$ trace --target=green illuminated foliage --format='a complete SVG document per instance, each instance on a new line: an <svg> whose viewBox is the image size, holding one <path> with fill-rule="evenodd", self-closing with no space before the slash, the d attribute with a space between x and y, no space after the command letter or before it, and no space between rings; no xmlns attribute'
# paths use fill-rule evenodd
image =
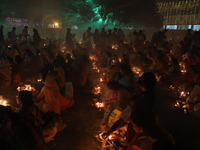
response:
<svg viewBox="0 0 200 150"><path fill-rule="evenodd" d="M99 12L99 13L103 19L103 20L106 19L107 16L110 15L110 19L113 21L116 21L123 24L128 25L133 24L131 25L140 26L144 26L153 27L157 26L157 27L161 26L162 23L159 16L156 5L155 0L109 0L94 0L92 1L102 7L101 8ZM112 12L112 15L109 14L111 14Z"/></svg>
<svg viewBox="0 0 200 150"><path fill-rule="evenodd" d="M66 24L70 24L76 22L86 22L91 20L95 15L94 11L93 10L94 7L93 6L91 2L90 2L91 0L86 1L84 0L68 0L63 2L62 15L64 19Z"/></svg>

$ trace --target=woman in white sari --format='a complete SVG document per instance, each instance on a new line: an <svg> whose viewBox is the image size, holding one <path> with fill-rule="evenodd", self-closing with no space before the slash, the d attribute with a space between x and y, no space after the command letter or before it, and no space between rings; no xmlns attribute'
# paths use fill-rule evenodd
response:
<svg viewBox="0 0 200 150"><path fill-rule="evenodd" d="M60 114L60 104L59 99L60 95L59 88L56 82L54 75L50 73L47 73L46 78L45 80L44 78L43 84L44 82L44 86L39 94L36 99L36 102L43 102L42 106L41 107L42 111L46 113L48 111L52 111L58 114Z"/></svg>

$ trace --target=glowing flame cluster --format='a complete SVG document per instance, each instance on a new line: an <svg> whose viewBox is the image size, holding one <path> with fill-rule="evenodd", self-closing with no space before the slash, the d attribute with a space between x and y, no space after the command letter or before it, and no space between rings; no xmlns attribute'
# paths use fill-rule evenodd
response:
<svg viewBox="0 0 200 150"><path fill-rule="evenodd" d="M116 139L116 135L114 134L110 134L108 137L109 140L115 140Z"/></svg>
<svg viewBox="0 0 200 150"><path fill-rule="evenodd" d="M179 98L186 98L189 94L189 92L181 91L180 94Z"/></svg>
<svg viewBox="0 0 200 150"><path fill-rule="evenodd" d="M33 86L32 88L30 84L24 84L24 86L21 86L17 87L17 90L20 91L35 91L35 88ZM39 82L39 81L38 80L38 82Z"/></svg>
<svg viewBox="0 0 200 150"><path fill-rule="evenodd" d="M118 50L118 45L112 45L112 49L117 50Z"/></svg>
<svg viewBox="0 0 200 150"><path fill-rule="evenodd" d="M95 105L97 108L103 108L105 104L103 103L105 102L96 102Z"/></svg>
<svg viewBox="0 0 200 150"><path fill-rule="evenodd" d="M172 85L170 85L169 88L170 89L172 90L176 88Z"/></svg>
<svg viewBox="0 0 200 150"><path fill-rule="evenodd" d="M161 78L161 76L160 75L156 75L156 80L159 82Z"/></svg>
<svg viewBox="0 0 200 150"><path fill-rule="evenodd" d="M5 106L7 106L7 101L2 98L4 97L0 96L0 105Z"/></svg>
<svg viewBox="0 0 200 150"><path fill-rule="evenodd" d="M101 87L99 85L98 87L94 87L94 91L95 89L94 94L96 95L101 94Z"/></svg>
<svg viewBox="0 0 200 150"><path fill-rule="evenodd" d="M133 68L132 66L132 70L136 75L140 76L144 73L143 72L140 68L134 66Z"/></svg>
<svg viewBox="0 0 200 150"><path fill-rule="evenodd" d="M91 55L90 54L89 59L93 61L97 61L98 60L97 56Z"/></svg>
<svg viewBox="0 0 200 150"><path fill-rule="evenodd" d="M93 70L97 70L98 71L99 70L96 65L96 62L93 62Z"/></svg>
<svg viewBox="0 0 200 150"><path fill-rule="evenodd" d="M184 63L179 63L181 69L181 73L186 73L186 65L185 67Z"/></svg>

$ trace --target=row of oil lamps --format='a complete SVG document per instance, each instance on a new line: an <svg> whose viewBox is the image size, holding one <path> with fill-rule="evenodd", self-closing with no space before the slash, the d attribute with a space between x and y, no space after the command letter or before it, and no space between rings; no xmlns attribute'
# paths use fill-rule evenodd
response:
<svg viewBox="0 0 200 150"><path fill-rule="evenodd" d="M101 71L98 67L97 64L98 58L96 56L92 55L89 56L90 59L93 63L92 62L93 66L93 70L97 72L100 76L99 80L97 82L99 83L94 87L93 92L94 96L95 94L95 98L93 100L95 107L101 110L105 105L105 103L101 100L102 88L100 85L100 83L104 82L105 80L106 74L105 72L101 73Z"/></svg>

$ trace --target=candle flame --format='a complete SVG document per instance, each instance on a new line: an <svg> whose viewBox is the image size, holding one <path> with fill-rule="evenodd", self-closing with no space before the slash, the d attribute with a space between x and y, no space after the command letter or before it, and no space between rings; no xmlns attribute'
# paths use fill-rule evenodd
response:
<svg viewBox="0 0 200 150"><path fill-rule="evenodd" d="M97 108L103 108L104 107L104 103L102 102L96 102L95 104Z"/></svg>

